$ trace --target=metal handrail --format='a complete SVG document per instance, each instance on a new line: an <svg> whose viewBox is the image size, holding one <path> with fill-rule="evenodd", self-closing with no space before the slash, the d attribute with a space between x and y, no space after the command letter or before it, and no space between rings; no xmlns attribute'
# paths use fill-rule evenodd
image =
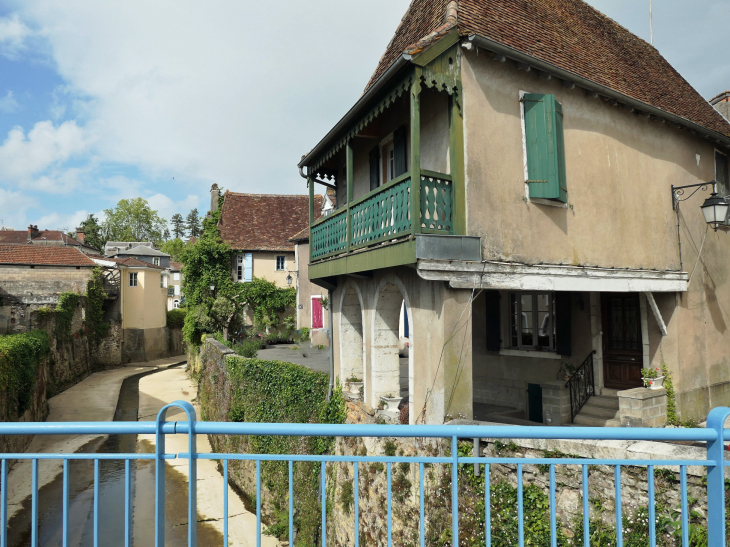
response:
<svg viewBox="0 0 730 547"><path fill-rule="evenodd" d="M593 364L593 355L596 354L596 350L592 350L580 366L576 370L566 382L565 387L570 388L571 414L571 423L591 396L595 394L595 386Z"/></svg>

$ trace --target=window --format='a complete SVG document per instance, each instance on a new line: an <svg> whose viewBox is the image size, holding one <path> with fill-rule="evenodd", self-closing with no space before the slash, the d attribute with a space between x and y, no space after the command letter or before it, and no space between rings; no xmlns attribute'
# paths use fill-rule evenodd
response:
<svg viewBox="0 0 730 547"><path fill-rule="evenodd" d="M236 281L240 282L248 282L252 281L252 253L246 253L237 255Z"/></svg>
<svg viewBox="0 0 730 547"><path fill-rule="evenodd" d="M277 256L276 259L276 270L279 271L284 271L285 269L285 256Z"/></svg>
<svg viewBox="0 0 730 547"><path fill-rule="evenodd" d="M161 274L160 277L160 287L163 288L165 287L165 276Z"/></svg>
<svg viewBox="0 0 730 547"><path fill-rule="evenodd" d="M728 157L724 154L716 150L715 153L715 180L717 184L717 191L720 196L726 196L730 194L730 177L728 165Z"/></svg>
<svg viewBox="0 0 730 547"><path fill-rule="evenodd" d="M406 131L404 127L400 127L390 135L389 135L381 142L382 156L382 176L378 182L383 184L400 176L407 172L406 149ZM372 187L372 175L373 171L371 169L371 189Z"/></svg>
<svg viewBox="0 0 730 547"><path fill-rule="evenodd" d="M159 266L160 264L160 258L158 257L153 257L153 265Z"/></svg>
<svg viewBox="0 0 730 547"><path fill-rule="evenodd" d="M174 285L174 294L175 296L179 296L180 294L180 286L178 285Z"/></svg>
<svg viewBox="0 0 730 547"><path fill-rule="evenodd" d="M180 274L181 273L177 272L173 274L173 278L175 281L179 281L180 279Z"/></svg>
<svg viewBox="0 0 730 547"><path fill-rule="evenodd" d="M173 308L179 308L179 302L180 304L179 300L174 300L173 303Z"/></svg>
<svg viewBox="0 0 730 547"><path fill-rule="evenodd" d="M522 98L524 121L524 150L527 168L526 172L530 198L555 199L567 203L567 189L565 167L562 105L555 100L555 95L525 93Z"/></svg>
<svg viewBox="0 0 730 547"><path fill-rule="evenodd" d="M509 292L509 347L517 349L551 351L555 349L555 341L554 300L553 293L517 292Z"/></svg>
<svg viewBox="0 0 730 547"><path fill-rule="evenodd" d="M371 150L369 155L370 175L370 191L375 190L380 184L380 173L379 164L380 156L379 149L377 146Z"/></svg>
<svg viewBox="0 0 730 547"><path fill-rule="evenodd" d="M135 271L135 273L129 273L129 286L132 287L137 287L138 285L138 275Z"/></svg>

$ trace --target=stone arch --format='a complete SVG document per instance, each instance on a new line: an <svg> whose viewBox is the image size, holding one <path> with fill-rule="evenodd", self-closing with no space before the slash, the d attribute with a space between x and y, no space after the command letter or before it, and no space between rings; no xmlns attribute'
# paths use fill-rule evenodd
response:
<svg viewBox="0 0 730 547"><path fill-rule="evenodd" d="M374 297L373 310L371 363L371 378L370 403L374 408L380 403L380 397L390 394L398 396L407 396L412 400L414 391L413 378L413 357L412 344L414 327L411 304L405 285L397 276L391 274L384 276L377 287ZM407 361L407 374L401 376L401 360L399 356L399 326L404 303L410 329L409 346ZM411 411L411 424L413 419Z"/></svg>
<svg viewBox="0 0 730 547"><path fill-rule="evenodd" d="M340 297L339 308L339 347L340 381L344 384L352 375L361 378L366 382L363 337L363 301L359 287L352 280L348 280L343 287Z"/></svg>

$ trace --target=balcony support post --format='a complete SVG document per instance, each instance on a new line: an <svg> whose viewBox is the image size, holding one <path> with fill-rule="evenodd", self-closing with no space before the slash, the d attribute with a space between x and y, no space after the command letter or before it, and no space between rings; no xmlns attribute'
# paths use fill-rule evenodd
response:
<svg viewBox="0 0 730 547"><path fill-rule="evenodd" d="M352 221L350 209L350 205L353 200L354 176L354 165L353 142L351 138L347 143L346 152L346 186L347 226L346 230L347 244L347 250L348 254L350 251L352 235Z"/></svg>
<svg viewBox="0 0 730 547"><path fill-rule="evenodd" d="M312 231L311 227L314 221L314 181L312 177L307 177L307 183L309 194L309 258L310 264L312 260L312 252L313 244Z"/></svg>
<svg viewBox="0 0 730 547"><path fill-rule="evenodd" d="M450 172L452 179L452 225L454 234L466 235L466 202L464 178L464 142L462 110L460 105L461 97L455 91L449 98L449 148Z"/></svg>
<svg viewBox="0 0 730 547"><path fill-rule="evenodd" d="M422 69L421 67L416 67L413 81L411 85L410 96L410 146L411 200L411 220L412 232L414 235L421 232L421 200L420 196L421 184L420 137L420 100Z"/></svg>

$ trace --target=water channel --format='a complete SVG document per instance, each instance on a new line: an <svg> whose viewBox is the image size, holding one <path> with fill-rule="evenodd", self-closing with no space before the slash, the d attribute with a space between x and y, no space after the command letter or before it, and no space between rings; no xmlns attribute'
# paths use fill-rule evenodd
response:
<svg viewBox="0 0 730 547"><path fill-rule="evenodd" d="M99 546L104 547L122 547L125 540L124 510L125 496L125 462L120 460L100 460L99 507ZM72 460L69 465L69 546L93 547L94 460ZM131 465L131 489L133 544L143 546L154 545L154 502L155 460L132 460ZM166 545L185 545L187 541L187 477L167 464L166 475ZM39 516L38 544L43 547L62 547L62 516L63 475L59 475L39 490ZM154 445L145 441L138 443L137 435L112 435L106 438L97 438L86 443L76 453L154 453ZM138 421L139 379L160 371L154 370L126 378L122 383L113 421ZM9 522L8 547L31 547L31 495L22 502L22 507ZM209 522L202 522L199 514L197 525L198 545L222 545L222 536ZM39 459L39 467L47 463Z"/></svg>

